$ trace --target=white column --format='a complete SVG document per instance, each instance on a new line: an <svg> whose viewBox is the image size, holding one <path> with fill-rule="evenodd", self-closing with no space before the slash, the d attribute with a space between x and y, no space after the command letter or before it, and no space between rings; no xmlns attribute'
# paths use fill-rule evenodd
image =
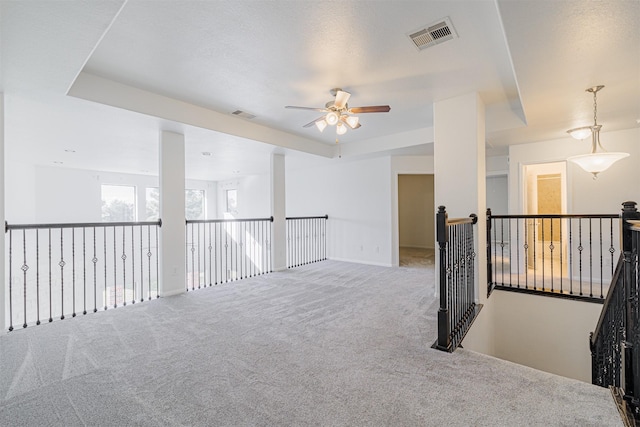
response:
<svg viewBox="0 0 640 427"><path fill-rule="evenodd" d="M464 341L465 347L488 354L492 354L493 342L493 331L490 312L487 308L486 245L486 183L485 152L485 109L484 104L476 92L463 95L434 103L434 138L435 202L436 206L445 205L449 218L466 217L474 212L478 217L478 222L475 228L476 298L485 306Z"/></svg>
<svg viewBox="0 0 640 427"><path fill-rule="evenodd" d="M4 228L5 218L5 164L4 147L5 143L4 136L4 94L0 91L0 223ZM0 275L3 284L0 288L0 333L6 332L6 294L8 282L5 276L5 233L3 229L0 235Z"/></svg>
<svg viewBox="0 0 640 427"><path fill-rule="evenodd" d="M185 251L186 244L185 233L185 166L184 135L164 131L161 133L160 144L159 189L160 197L160 216L162 223L160 230L160 273L159 294L163 297L184 293L186 288Z"/></svg>
<svg viewBox="0 0 640 427"><path fill-rule="evenodd" d="M287 269L286 260L286 201L285 178L285 160L284 155L274 153L271 157L271 214L274 218L272 226L271 250L272 264L273 271L281 271Z"/></svg>

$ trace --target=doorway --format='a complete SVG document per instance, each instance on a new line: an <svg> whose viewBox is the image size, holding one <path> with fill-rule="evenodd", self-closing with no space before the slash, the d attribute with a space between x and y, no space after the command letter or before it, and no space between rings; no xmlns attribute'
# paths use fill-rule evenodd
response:
<svg viewBox="0 0 640 427"><path fill-rule="evenodd" d="M399 265L403 267L433 267L435 257L435 221L434 178L433 174L398 174L398 215L399 237Z"/></svg>
<svg viewBox="0 0 640 427"><path fill-rule="evenodd" d="M524 213L530 215L549 215L566 213L567 202L566 197L566 162L555 162L542 164L527 165L523 166L524 178ZM566 253L565 242L562 242L563 229L566 225L562 219L534 218L526 220L527 268L533 269L542 274L547 274L545 266L559 265L564 262L563 258Z"/></svg>

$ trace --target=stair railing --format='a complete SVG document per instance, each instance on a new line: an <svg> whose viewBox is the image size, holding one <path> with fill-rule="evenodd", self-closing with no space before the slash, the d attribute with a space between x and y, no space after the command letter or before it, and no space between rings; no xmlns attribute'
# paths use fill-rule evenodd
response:
<svg viewBox="0 0 640 427"><path fill-rule="evenodd" d="M433 347L443 351L453 352L461 343L480 310L482 306L476 303L475 280L474 226L477 222L477 216L473 214L466 218L449 219L445 207L440 205L437 215L437 239L439 246L439 273L440 307L438 313L438 338Z"/></svg>

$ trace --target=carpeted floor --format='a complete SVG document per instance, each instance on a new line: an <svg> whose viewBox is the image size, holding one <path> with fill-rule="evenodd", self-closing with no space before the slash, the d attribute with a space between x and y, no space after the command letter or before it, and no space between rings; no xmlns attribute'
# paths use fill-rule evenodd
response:
<svg viewBox="0 0 640 427"><path fill-rule="evenodd" d="M418 268L390 268L326 261L159 300L12 332L0 337L0 426L184 426L621 426L621 421L608 390L463 350L448 355L430 348L436 336L437 301L433 297L433 270Z"/></svg>

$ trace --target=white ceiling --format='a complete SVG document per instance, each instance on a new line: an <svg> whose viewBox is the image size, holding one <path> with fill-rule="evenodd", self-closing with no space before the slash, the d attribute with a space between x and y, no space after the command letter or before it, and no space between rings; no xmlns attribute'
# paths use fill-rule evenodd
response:
<svg viewBox="0 0 640 427"><path fill-rule="evenodd" d="M501 151L508 145L564 137L566 129L592 124L592 99L583 89L599 84L607 86L599 94L598 120L604 131L636 127L640 118L640 4L637 0L587 1L293 1L119 1L18 2L1 0L2 88L5 94L6 157L30 163L70 167L152 174L157 173L159 131L170 130L185 133L188 177L215 180L269 171L269 154L276 149L292 158L291 164L321 162L336 155L335 133L301 127L320 115L315 112L283 109L285 105L321 107L332 98L328 90L338 86L351 93L350 106L390 104L392 112L359 115L363 127L340 137L341 152L359 156L432 152L433 102L477 90L487 106L487 145ZM406 34L448 16L460 37L420 52L414 47ZM257 116L251 121L229 115L239 109Z"/></svg>

